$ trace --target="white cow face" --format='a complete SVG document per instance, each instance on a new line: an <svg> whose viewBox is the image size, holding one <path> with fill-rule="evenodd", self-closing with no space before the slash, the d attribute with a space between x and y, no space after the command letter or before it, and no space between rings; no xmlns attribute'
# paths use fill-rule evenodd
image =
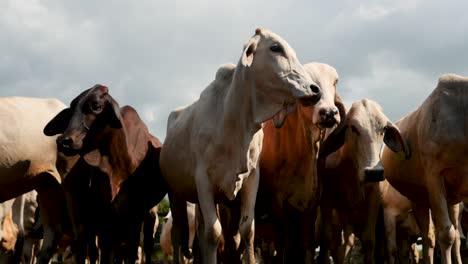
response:
<svg viewBox="0 0 468 264"><path fill-rule="evenodd" d="M384 114L381 107L377 103L365 99L353 104L347 115L347 122L345 142L345 147L348 148L347 153L352 153L351 155L355 166L358 170L359 179L362 181L374 181L368 178L380 172L383 181L383 168L380 164L380 156L382 147L384 143L395 152L399 152L408 153L408 148L405 144L398 130L388 118Z"/></svg>
<svg viewBox="0 0 468 264"><path fill-rule="evenodd" d="M240 63L247 82L252 84L254 88L251 92L254 99L254 118L257 123L263 122L275 115L274 120L276 126L278 127L282 125L287 114L295 110L296 98L304 105L313 105L321 98L321 91L318 85L310 78L297 58L295 52L286 41L276 34L265 29L257 29L255 34L248 42L245 46Z"/></svg>
<svg viewBox="0 0 468 264"><path fill-rule="evenodd" d="M322 95L320 99L312 108L311 119L313 124L318 126L320 129L331 128L340 123L343 113L340 113L340 109L344 109L343 101L337 96L336 89L339 77L337 71L329 65L321 63L310 63L303 66L314 82L316 82L321 88Z"/></svg>

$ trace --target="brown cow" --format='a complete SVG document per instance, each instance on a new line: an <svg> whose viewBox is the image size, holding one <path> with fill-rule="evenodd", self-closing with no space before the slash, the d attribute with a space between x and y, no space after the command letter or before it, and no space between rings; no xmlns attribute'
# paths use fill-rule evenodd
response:
<svg viewBox="0 0 468 264"><path fill-rule="evenodd" d="M336 86L338 79L338 75L335 69L329 65L318 63L304 64L305 70L322 89L322 97L316 105L308 107L297 104L297 108L291 112L281 128L276 128L274 119L266 122L263 128L264 134L263 147L260 159L260 181L258 198L256 206L258 215L267 215L274 219L275 229L278 233L275 245L279 260L285 263L312 263L314 255L314 225L309 224L315 222L317 206L319 201L318 178L316 170L316 161L317 155L327 129L336 126L345 116L344 104L336 93Z"/></svg>
<svg viewBox="0 0 468 264"><path fill-rule="evenodd" d="M322 257L329 245L325 241L336 240L341 241L341 230L333 233L330 226L333 218L331 210L335 209L346 239L353 232L362 242L362 247L365 257L365 263L375 263L374 255L375 247L376 227L380 205L380 198L379 185L375 181L383 180L383 170L379 162L380 152L383 142L394 151L398 152L405 149L400 135L397 128L393 124L384 114L380 106L371 100L364 99L353 104L347 115L345 123L341 130L328 138L326 142L337 142L338 145L343 143L340 149L327 157L324 170L320 170L320 176L324 181L321 208L323 228L326 236L322 238L321 253ZM341 263L343 259L339 259L336 244L335 248L331 248L335 261ZM329 236L338 236L335 240Z"/></svg>
<svg viewBox="0 0 468 264"><path fill-rule="evenodd" d="M421 211L425 212L425 216L418 219L422 222L420 226L423 233L423 243L429 248L431 242L428 238L430 221L429 212L430 208L437 236L437 241L441 249L443 262L452 263L451 256L452 247L457 264L461 262L460 249L460 241L458 227L459 202L468 200L468 137L468 121L465 110L468 104L468 78L452 74L440 76L437 86L420 107L396 123L405 142L411 150L411 158L407 160L401 159L399 154L394 153L385 148L383 152L382 161L385 168L386 178L399 192L411 200ZM424 257L427 262L432 254L431 250L426 250Z"/></svg>
<svg viewBox="0 0 468 264"><path fill-rule="evenodd" d="M165 181L161 178L158 160L161 147L159 140L150 134L146 126L132 107L128 106L120 107L108 92L108 88L101 85L96 85L82 93L71 102L70 108L66 108L51 120L43 130L46 135L62 134L57 138L57 149L67 155L81 155L85 162L100 169L109 179L111 194L108 200L112 201L108 210L104 228L100 241L101 255L101 262L125 261L133 263L136 259L141 225L145 214L167 194Z"/></svg>

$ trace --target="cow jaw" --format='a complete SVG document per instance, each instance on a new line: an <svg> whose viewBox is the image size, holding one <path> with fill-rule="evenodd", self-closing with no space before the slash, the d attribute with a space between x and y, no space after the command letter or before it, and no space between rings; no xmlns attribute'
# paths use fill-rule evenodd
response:
<svg viewBox="0 0 468 264"><path fill-rule="evenodd" d="M276 128L280 128L283 125L287 115L292 112L296 109L296 103L294 102L285 102L283 105L282 109L275 114L272 119L273 119L273 122Z"/></svg>

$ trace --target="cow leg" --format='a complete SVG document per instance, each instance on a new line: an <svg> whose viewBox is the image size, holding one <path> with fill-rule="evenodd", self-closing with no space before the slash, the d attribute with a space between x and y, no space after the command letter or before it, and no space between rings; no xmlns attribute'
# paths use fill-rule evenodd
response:
<svg viewBox="0 0 468 264"><path fill-rule="evenodd" d="M392 213L387 210L384 210L384 216L385 229L387 248L388 260L388 264L395 264L398 256L397 238L396 231L396 226L395 217Z"/></svg>
<svg viewBox="0 0 468 264"><path fill-rule="evenodd" d="M192 257L188 247L189 231L187 211L187 205L185 200L178 197L173 193L169 192L170 207L171 209L173 220L173 225L171 231L171 238L173 246L173 251L174 263L178 264L180 263L184 263L184 255L187 257Z"/></svg>
<svg viewBox="0 0 468 264"><path fill-rule="evenodd" d="M202 264L213 264L217 263L217 249L221 238L222 232L221 224L218 218L217 213L212 186L206 181L207 175L197 175L196 180L199 204L197 211L198 228L197 233L199 240L199 244L201 251ZM185 218L187 222L187 216Z"/></svg>
<svg viewBox="0 0 468 264"><path fill-rule="evenodd" d="M65 196L61 186L52 175L46 174L42 183L37 190L40 201L40 218L43 224L44 234L44 239L41 250L38 255L37 264L47 264L55 252L63 231L63 227L62 224L64 220L66 206L64 202L65 200Z"/></svg>
<svg viewBox="0 0 468 264"><path fill-rule="evenodd" d="M90 264L95 264L97 261L99 257L99 250L96 245L96 236L94 233L90 233L87 240L87 250Z"/></svg>
<svg viewBox="0 0 468 264"><path fill-rule="evenodd" d="M373 192L372 195L368 196L368 200L369 202L367 212L367 219L365 227L362 234L360 238L362 242L362 247L364 254L364 263L375 263L375 244L376 228L378 217L380 205L380 201L379 192Z"/></svg>
<svg viewBox="0 0 468 264"><path fill-rule="evenodd" d="M414 214L420 228L423 245L423 262L425 263L432 264L434 260L434 256L435 240L434 229L431 214L428 207L421 205L413 204L413 208Z"/></svg>
<svg viewBox="0 0 468 264"><path fill-rule="evenodd" d="M239 232L240 210L239 198L235 198L237 199L231 202L236 204L227 205L223 204L219 204L219 216L223 232L223 236L225 241L224 247L224 251L221 256L218 256L224 264L235 263L240 263L241 259L240 258L239 245L240 247L241 238Z"/></svg>
<svg viewBox="0 0 468 264"><path fill-rule="evenodd" d="M432 195L429 195L429 199L431 207L431 211L433 215L436 231L438 244L441 250L442 262L444 263L451 264L451 249L456 239L456 233L457 231L450 218L449 210L446 198L444 194L445 191L441 188L445 185L438 179L437 180L428 182L428 192ZM435 174L431 176L440 176Z"/></svg>
<svg viewBox="0 0 468 264"><path fill-rule="evenodd" d="M332 219L332 214L331 205L321 205L320 208L321 215L320 230L320 246L318 259L317 263L322 263L324 264L329 262L329 252L328 254L329 249L332 251L332 256L336 262L337 260L333 253L336 253L336 249L333 249L331 246L333 238ZM341 243L341 238L340 241Z"/></svg>
<svg viewBox="0 0 468 264"><path fill-rule="evenodd" d="M151 259L154 247L155 235L155 229L157 229L158 217L156 213L156 215L152 215L149 211L145 218L144 223L143 229L144 239L144 246L143 244L144 251L144 255L145 263L149 263L151 264Z"/></svg>
<svg viewBox="0 0 468 264"><path fill-rule="evenodd" d="M240 208L240 217L239 230L242 240L244 244L243 259L245 263L256 264L255 255L254 240L255 236L254 227L254 214L255 208L256 198L259 182L259 170L253 169L250 173L249 177L245 181L240 192L240 197L241 201ZM259 168L258 162L256 167Z"/></svg>
<svg viewBox="0 0 468 264"><path fill-rule="evenodd" d="M452 250L454 261L455 263L460 264L462 263L461 259L460 248L461 244L459 228L459 222L460 208L459 204L455 204L453 205L448 205L449 212L449 216L452 223L455 228L455 238L454 242L452 246Z"/></svg>
<svg viewBox="0 0 468 264"><path fill-rule="evenodd" d="M413 242L410 247L410 263L414 264L415 263L419 263L419 251L417 245L417 244L414 239Z"/></svg>
<svg viewBox="0 0 468 264"><path fill-rule="evenodd" d="M315 223L317 214L316 215L317 209L313 206L302 213L294 208L291 208L287 225L288 225L288 233L286 251L286 263L313 263L315 255L314 242L315 232L315 224L310 223Z"/></svg>
<svg viewBox="0 0 468 264"><path fill-rule="evenodd" d="M354 235L352 227L348 224L343 231L343 239L344 245L339 246L341 250L340 251L337 255L336 258L338 259L337 263L343 263L350 262L350 253L354 245L355 239L355 235ZM332 243L338 243L338 235L339 235L337 231L334 231L335 235L333 236L337 237L333 239L336 240Z"/></svg>
<svg viewBox="0 0 468 264"><path fill-rule="evenodd" d="M398 228L397 240L398 252L397 251L399 262L401 264L408 264L410 260L410 248L409 237L406 231L402 228Z"/></svg>

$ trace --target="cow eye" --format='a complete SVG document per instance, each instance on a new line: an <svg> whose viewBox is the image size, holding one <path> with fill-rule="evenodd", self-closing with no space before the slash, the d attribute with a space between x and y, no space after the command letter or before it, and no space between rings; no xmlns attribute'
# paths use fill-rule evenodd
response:
<svg viewBox="0 0 468 264"><path fill-rule="evenodd" d="M277 53L281 53L283 52L283 48L278 44L276 44L272 46L271 45L270 49L272 52Z"/></svg>
<svg viewBox="0 0 468 264"><path fill-rule="evenodd" d="M92 102L94 103L91 103L90 107L93 112L100 112L102 110L102 106L98 103L96 102Z"/></svg>

